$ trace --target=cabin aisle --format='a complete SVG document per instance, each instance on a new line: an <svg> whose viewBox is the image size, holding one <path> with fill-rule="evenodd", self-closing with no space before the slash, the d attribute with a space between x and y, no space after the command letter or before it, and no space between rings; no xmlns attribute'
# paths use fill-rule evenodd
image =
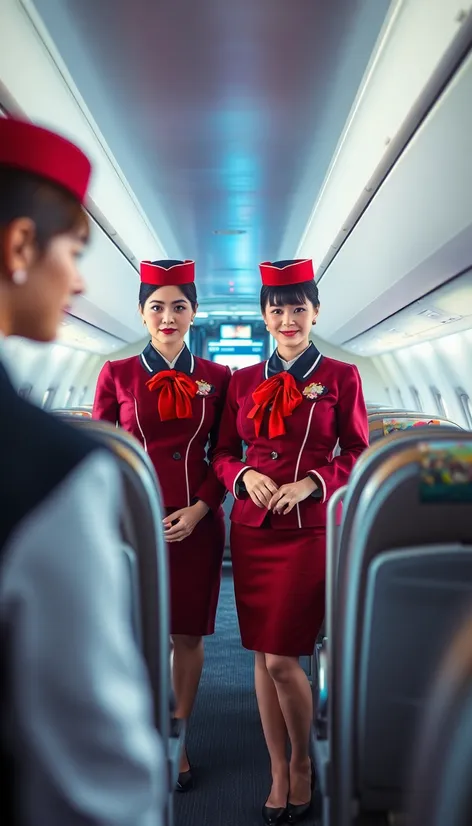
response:
<svg viewBox="0 0 472 826"><path fill-rule="evenodd" d="M237 622L231 573L225 570L222 585L216 635L206 640L206 663L189 733L189 756L196 778L196 788L187 794L175 794L175 826L214 826L219 823L228 826L263 826L260 810L268 792L270 779L268 768L268 759L259 718L253 684L253 655L241 647ZM308 826L313 826L313 821L307 820Z"/></svg>

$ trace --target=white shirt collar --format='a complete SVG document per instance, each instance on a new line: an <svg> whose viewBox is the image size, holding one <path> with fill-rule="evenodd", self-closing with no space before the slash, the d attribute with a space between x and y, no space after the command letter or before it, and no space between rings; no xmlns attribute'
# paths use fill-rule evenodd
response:
<svg viewBox="0 0 472 826"><path fill-rule="evenodd" d="M163 355L161 351L157 349L157 347L154 348L159 354L161 357L166 363L171 370L175 368L175 366L185 347L185 344L177 355L171 362Z"/></svg>
<svg viewBox="0 0 472 826"><path fill-rule="evenodd" d="M306 348L303 352L298 355L293 359L289 361L284 361L286 360L282 359L279 353L277 353L285 371L288 371L295 363L306 351L309 348Z"/></svg>

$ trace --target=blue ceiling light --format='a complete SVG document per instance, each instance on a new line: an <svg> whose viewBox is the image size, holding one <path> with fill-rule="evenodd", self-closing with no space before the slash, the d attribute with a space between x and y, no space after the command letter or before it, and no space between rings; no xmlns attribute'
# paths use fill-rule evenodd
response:
<svg viewBox="0 0 472 826"><path fill-rule="evenodd" d="M241 229L220 229L218 230L213 230L213 234L217 235L226 236L235 236L247 234L247 230Z"/></svg>

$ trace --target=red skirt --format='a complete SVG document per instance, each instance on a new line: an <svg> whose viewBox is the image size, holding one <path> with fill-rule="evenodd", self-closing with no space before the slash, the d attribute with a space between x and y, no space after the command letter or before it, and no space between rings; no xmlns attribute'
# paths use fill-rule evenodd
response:
<svg viewBox="0 0 472 826"><path fill-rule="evenodd" d="M277 655L298 657L312 654L319 631L324 618L325 606L326 533L324 528L277 530L270 528L258 528L232 523L231 530L231 549L236 602L242 643L246 649Z"/></svg>
<svg viewBox="0 0 472 826"><path fill-rule="evenodd" d="M193 636L213 635L221 580L222 563L225 543L225 527L223 509L216 514L210 512L197 524L191 535L181 542L167 543L170 581L171 617L170 626L171 634L179 634ZM166 509L168 515L177 509Z"/></svg>

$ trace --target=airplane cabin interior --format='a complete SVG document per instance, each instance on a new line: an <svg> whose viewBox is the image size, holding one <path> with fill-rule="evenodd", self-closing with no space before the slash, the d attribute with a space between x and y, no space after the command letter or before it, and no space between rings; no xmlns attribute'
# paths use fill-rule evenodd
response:
<svg viewBox="0 0 472 826"><path fill-rule="evenodd" d="M63 317L56 341L42 344L14 336L2 343L2 356L19 396L80 431L93 433L111 448L127 489L122 543L132 592L132 626L150 673L155 720L170 768L161 823L167 826L257 826L270 783L270 769L254 689L253 654L241 646L233 588L230 521L236 487L224 499L226 539L215 635L206 638L203 676L187 731L173 731L169 716L172 671L163 500L147 446L115 426L91 418L97 384L103 365L140 355L149 341L138 306L141 261L194 260L199 307L184 340L193 356L230 369L233 381L269 358L278 345L261 316L259 262L313 259L321 309L308 339L324 357L358 368L367 409L368 443L345 483L330 496L326 510L326 616L311 655L300 658L314 697L309 747L317 783L305 822L318 826L465 826L472 822L472 205L472 4L458 0L217 0L0 0L0 116L30 120L73 140L92 159L93 173L85 206L91 225L90 241L80 265L87 288ZM184 735L196 770L195 788L188 794L174 794Z"/></svg>

